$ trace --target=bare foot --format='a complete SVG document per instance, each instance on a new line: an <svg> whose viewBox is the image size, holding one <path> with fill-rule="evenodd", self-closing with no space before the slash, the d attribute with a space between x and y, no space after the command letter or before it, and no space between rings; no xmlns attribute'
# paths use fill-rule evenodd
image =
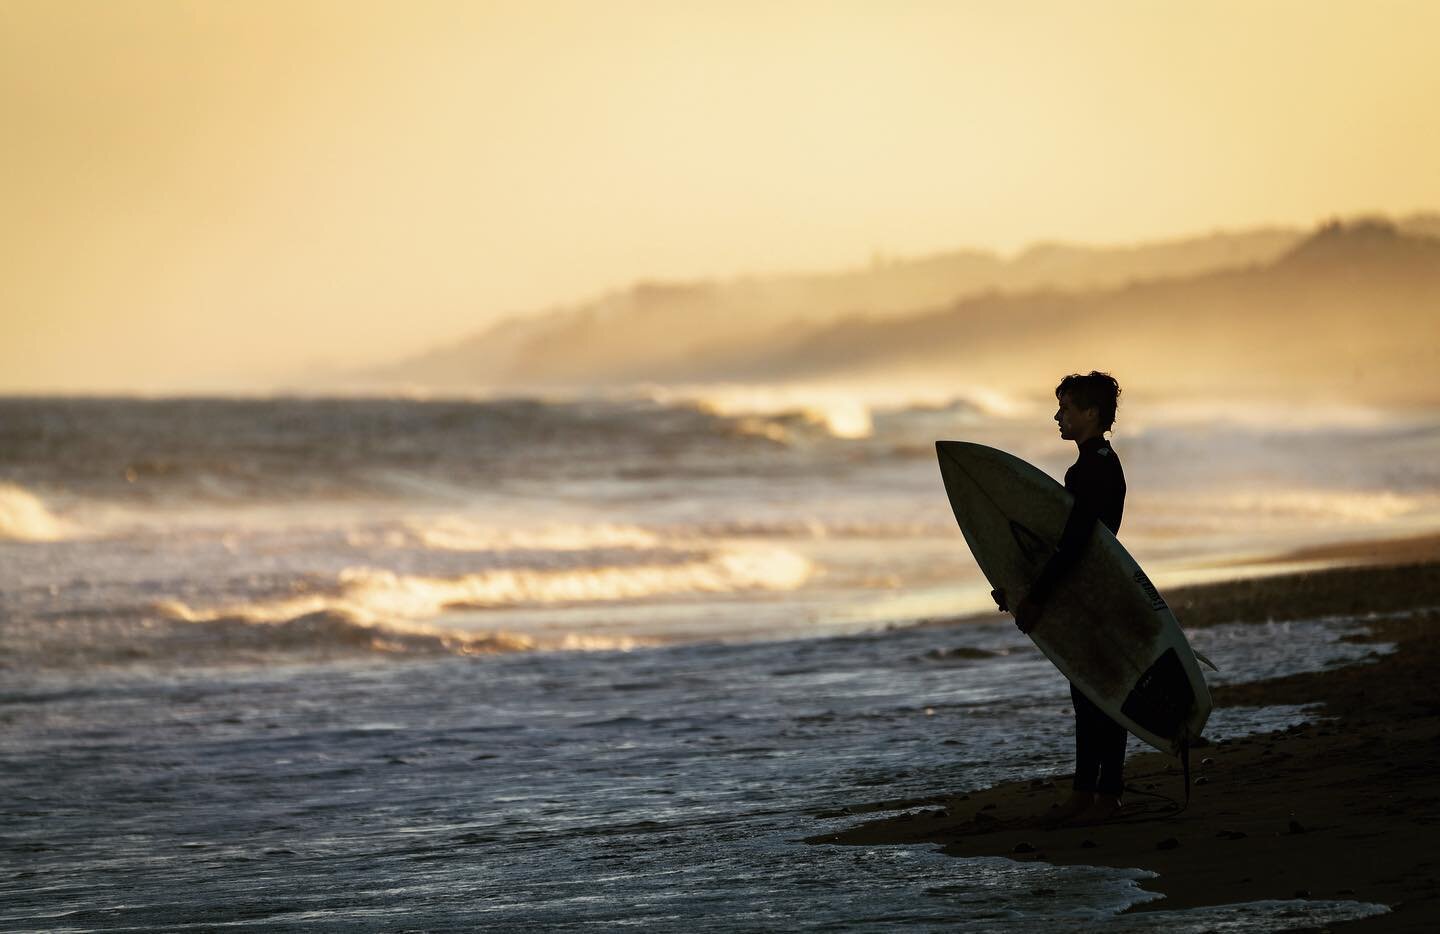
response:
<svg viewBox="0 0 1440 934"><path fill-rule="evenodd" d="M1086 809L1075 815L1066 822L1066 826L1084 826L1104 823L1120 815L1123 809L1123 803L1120 797L1112 795L1096 794L1092 804Z"/></svg>
<svg viewBox="0 0 1440 934"><path fill-rule="evenodd" d="M1087 811L1093 807L1095 797L1094 793L1087 791L1073 791L1064 803L1042 814L1038 815L1038 819L1044 824L1051 826L1057 826Z"/></svg>

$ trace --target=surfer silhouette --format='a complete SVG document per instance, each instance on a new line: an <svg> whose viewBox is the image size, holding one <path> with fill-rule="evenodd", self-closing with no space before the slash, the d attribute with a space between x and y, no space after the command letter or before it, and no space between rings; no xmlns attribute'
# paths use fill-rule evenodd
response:
<svg viewBox="0 0 1440 934"><path fill-rule="evenodd" d="M1112 427L1120 391L1118 382L1108 374L1096 371L1066 376L1055 389L1058 407L1055 417L1062 439L1075 442L1079 458L1065 473L1064 487L1073 495L1073 505L1057 547L1013 611L1018 629L1027 634L1043 623L1045 604L1057 582L1075 566L1097 520L1117 534L1122 516L1126 486L1119 459L1103 435ZM1057 822L1097 823L1115 816L1122 809L1123 773L1127 732L1071 684L1071 694L1075 712L1076 769L1070 798L1049 818ZM1003 589L991 593L1002 612L1010 609Z"/></svg>

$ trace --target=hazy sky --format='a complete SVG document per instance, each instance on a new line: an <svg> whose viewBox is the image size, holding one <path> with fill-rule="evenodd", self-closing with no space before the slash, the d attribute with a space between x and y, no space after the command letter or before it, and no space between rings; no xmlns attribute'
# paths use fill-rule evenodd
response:
<svg viewBox="0 0 1440 934"><path fill-rule="evenodd" d="M0 390L257 386L299 367L388 360L476 330L497 316L575 301L641 279L863 266L875 250L901 256L973 245L1010 251L1038 238L1110 243L1274 222L1307 226L1332 214L1440 208L1440 2L1416 0L949 2L682 2L481 2L0 0Z"/></svg>

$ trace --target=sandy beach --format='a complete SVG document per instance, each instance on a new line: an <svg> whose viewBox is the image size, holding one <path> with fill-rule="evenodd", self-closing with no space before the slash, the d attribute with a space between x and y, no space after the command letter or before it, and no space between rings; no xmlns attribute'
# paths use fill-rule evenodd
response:
<svg viewBox="0 0 1440 934"><path fill-rule="evenodd" d="M1270 899L1351 899L1391 906L1387 914L1327 927L1350 931L1431 931L1440 929L1440 866L1433 835L1440 808L1433 766L1440 743L1440 694L1433 679L1440 652L1432 635L1440 624L1440 539L1431 537L1390 542L1365 542L1319 549L1325 559L1350 566L1175 590L1166 597L1187 629L1234 622L1268 623L1340 615L1363 618L1370 632L1354 640L1375 643L1378 650L1361 664L1252 683L1217 687L1215 707L1316 703L1311 722L1282 731L1215 743L1193 751L1191 801L1181 814L1164 800L1129 794L1124 820L1099 826L1043 830L1041 818L1067 794L1069 776L1025 776L975 792L917 800L877 800L848 810L878 816L841 832L808 838L813 844L938 844L955 857L1004 856L1020 861L1139 868L1159 873L1142 885L1165 896L1131 911L1198 907ZM1129 786L1180 799L1185 794L1179 763L1131 739L1127 770ZM1068 729L1058 727L1057 743L1071 743ZM1302 913L1296 916L1296 929L1309 928Z"/></svg>

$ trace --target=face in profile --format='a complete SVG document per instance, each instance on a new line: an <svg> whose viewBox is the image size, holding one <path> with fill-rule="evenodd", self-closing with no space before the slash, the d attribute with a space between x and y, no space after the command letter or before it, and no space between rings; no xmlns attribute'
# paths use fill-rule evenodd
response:
<svg viewBox="0 0 1440 934"><path fill-rule="evenodd" d="M1100 434L1098 423L1098 408L1082 409L1074 401L1070 393L1063 393L1059 398L1059 405L1054 418L1059 425L1062 439L1072 441L1085 439Z"/></svg>

